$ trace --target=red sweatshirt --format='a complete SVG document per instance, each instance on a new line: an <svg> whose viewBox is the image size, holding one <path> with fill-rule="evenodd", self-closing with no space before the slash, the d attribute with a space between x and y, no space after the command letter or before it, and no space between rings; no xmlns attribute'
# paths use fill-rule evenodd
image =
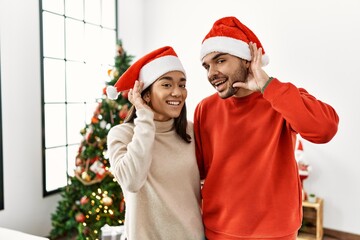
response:
<svg viewBox="0 0 360 240"><path fill-rule="evenodd" d="M301 225L302 217L302 201L301 186L294 154L294 142L297 132L306 140L315 143L325 143L331 140L337 131L338 121L338 116L332 107L318 100L303 89L299 89L290 83L283 83L274 78L263 94L256 92L246 97L222 99L216 94L206 98L199 103L195 111L194 125L198 166L200 170L201 178L206 180L202 189L203 205L203 218L206 229L206 235L209 240L238 239L262 239L279 238L295 233Z"/></svg>

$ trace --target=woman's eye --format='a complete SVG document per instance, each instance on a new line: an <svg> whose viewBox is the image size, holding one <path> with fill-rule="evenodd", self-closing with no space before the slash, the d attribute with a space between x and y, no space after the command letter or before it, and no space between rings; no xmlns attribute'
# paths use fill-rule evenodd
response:
<svg viewBox="0 0 360 240"><path fill-rule="evenodd" d="M172 84L163 84L163 86L167 88L172 86L170 85Z"/></svg>
<svg viewBox="0 0 360 240"><path fill-rule="evenodd" d="M179 85L179 87L184 88L186 88L186 85L184 83L183 85Z"/></svg>
<svg viewBox="0 0 360 240"><path fill-rule="evenodd" d="M218 58L217 63L221 63L225 61L224 59L219 59Z"/></svg>

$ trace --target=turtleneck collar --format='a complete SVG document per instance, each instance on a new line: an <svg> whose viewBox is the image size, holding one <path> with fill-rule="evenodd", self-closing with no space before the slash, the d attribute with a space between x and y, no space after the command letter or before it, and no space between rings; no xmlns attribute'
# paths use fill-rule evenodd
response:
<svg viewBox="0 0 360 240"><path fill-rule="evenodd" d="M173 130L174 126L174 119L171 119L167 121L158 121L154 120L155 125L156 129L156 132L159 133L165 133L170 131Z"/></svg>

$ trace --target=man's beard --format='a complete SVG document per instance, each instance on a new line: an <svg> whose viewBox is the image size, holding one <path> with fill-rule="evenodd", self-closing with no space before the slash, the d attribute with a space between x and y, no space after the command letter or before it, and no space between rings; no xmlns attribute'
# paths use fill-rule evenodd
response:
<svg viewBox="0 0 360 240"><path fill-rule="evenodd" d="M230 79L234 80L232 82L233 85L236 82L246 82L247 70L248 69L244 68L241 67L237 69L232 77L228 77L228 81L230 81ZM224 95L220 95L221 98L224 99L228 98L236 94L239 89L240 88L234 87L232 85L230 86L229 86Z"/></svg>
<svg viewBox="0 0 360 240"><path fill-rule="evenodd" d="M223 99L225 99L230 97L234 95L238 90L239 89L232 86L230 86L226 91L225 95L218 95Z"/></svg>

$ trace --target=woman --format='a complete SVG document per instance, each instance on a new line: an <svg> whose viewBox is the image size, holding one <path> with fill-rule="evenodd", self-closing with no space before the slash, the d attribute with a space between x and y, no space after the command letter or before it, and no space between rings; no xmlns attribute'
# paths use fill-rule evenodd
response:
<svg viewBox="0 0 360 240"><path fill-rule="evenodd" d="M126 204L125 229L128 240L197 240L204 239L204 233L200 209L200 180L195 155L195 149L192 123L187 121L185 100L187 96L185 71L174 50L170 47L163 47L146 55L133 64L119 79L113 88L107 89L108 97L116 97L118 92L130 89L129 94L129 100L133 105L124 123L116 126L110 130L107 141L109 157L112 172L123 190Z"/></svg>

